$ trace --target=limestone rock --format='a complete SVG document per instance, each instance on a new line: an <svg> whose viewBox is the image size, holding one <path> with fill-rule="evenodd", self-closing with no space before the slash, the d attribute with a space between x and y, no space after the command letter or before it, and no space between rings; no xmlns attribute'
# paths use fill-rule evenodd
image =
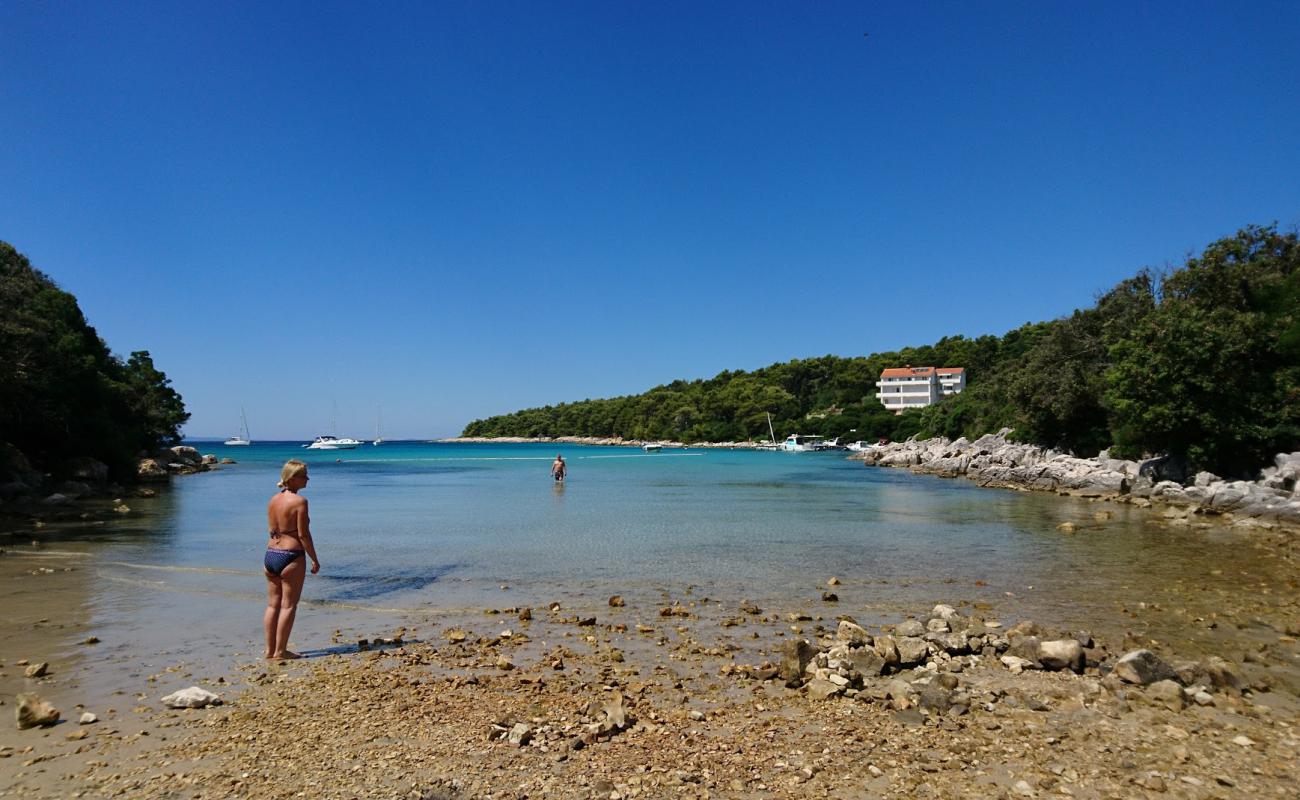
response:
<svg viewBox="0 0 1300 800"><path fill-rule="evenodd" d="M1176 678L1176 673L1172 668L1149 650L1141 649L1127 653L1115 664L1114 674L1124 682L1140 685L1147 685L1163 680Z"/></svg>
<svg viewBox="0 0 1300 800"><path fill-rule="evenodd" d="M201 708L222 703L220 696L196 686L192 686L161 698L161 702L172 708Z"/></svg>
<svg viewBox="0 0 1300 800"><path fill-rule="evenodd" d="M845 642L854 647L860 647L872 644L872 638L865 629L847 620L841 620L838 625L836 633L836 641Z"/></svg>
<svg viewBox="0 0 1300 800"><path fill-rule="evenodd" d="M899 663L906 666L921 663L928 654L928 646L924 639L914 637L902 637L897 640L896 644L899 657Z"/></svg>
<svg viewBox="0 0 1300 800"><path fill-rule="evenodd" d="M917 637L922 636L925 632L925 628L922 623L916 620L907 620L895 626L894 630L896 635L900 637Z"/></svg>
<svg viewBox="0 0 1300 800"><path fill-rule="evenodd" d="M27 666L24 672L25 677L30 678L35 678L47 675L49 666L47 662L38 662Z"/></svg>
<svg viewBox="0 0 1300 800"><path fill-rule="evenodd" d="M58 709L35 693L24 693L17 696L16 716L17 728L23 730L39 726L49 726L58 722L61 716Z"/></svg>
<svg viewBox="0 0 1300 800"><path fill-rule="evenodd" d="M805 668L817 655L817 649L804 638L783 642L779 676L790 686L797 686L803 681Z"/></svg>
<svg viewBox="0 0 1300 800"><path fill-rule="evenodd" d="M1038 648L1038 660L1043 669L1051 671L1069 669L1077 673L1082 672L1084 665L1084 655L1082 646L1076 639L1065 639L1040 642Z"/></svg>

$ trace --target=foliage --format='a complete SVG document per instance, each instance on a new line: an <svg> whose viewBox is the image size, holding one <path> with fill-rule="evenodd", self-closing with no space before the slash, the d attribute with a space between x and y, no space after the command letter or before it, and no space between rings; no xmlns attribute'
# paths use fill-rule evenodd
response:
<svg viewBox="0 0 1300 800"><path fill-rule="evenodd" d="M639 395L537 408L472 422L463 433L469 436L543 436L578 435L694 441L766 439L768 412L779 439L792 431L867 440L924 436L971 437L1010 426L1018 439L1088 456L1114 444L1117 454L1178 453L1199 467L1231 473L1260 465L1272 452L1300 448L1300 247L1294 234L1279 234L1274 227L1249 227L1212 245L1182 268L1162 276L1144 269L1099 297L1095 305L1054 321L1024 324L1000 337L946 337L933 344L849 359L827 356L776 364L752 372L726 371L708 380L676 381ZM907 364L966 367L968 389L920 411L894 416L875 399L875 382L882 369Z"/></svg>
<svg viewBox="0 0 1300 800"><path fill-rule="evenodd" d="M113 354L84 317L75 298L34 267L10 245L0 241L0 436L25 454L37 468L56 471L61 460L73 456L89 456L106 462L120 478L129 476L133 456L179 440L179 428L188 418L182 400L163 373L155 368L148 352L134 352L125 363Z"/></svg>

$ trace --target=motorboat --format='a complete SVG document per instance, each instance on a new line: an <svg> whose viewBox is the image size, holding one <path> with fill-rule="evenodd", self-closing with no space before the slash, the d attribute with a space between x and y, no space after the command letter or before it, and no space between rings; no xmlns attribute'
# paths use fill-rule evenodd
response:
<svg viewBox="0 0 1300 800"><path fill-rule="evenodd" d="M781 446L782 450L788 452L812 452L818 450L824 443L824 437L817 435L810 435L790 434Z"/></svg>
<svg viewBox="0 0 1300 800"><path fill-rule="evenodd" d="M347 450L354 449L364 443L348 437L340 438L330 435L317 436L314 441L303 446L303 448L321 450Z"/></svg>
<svg viewBox="0 0 1300 800"><path fill-rule="evenodd" d="M643 451L647 452L655 452L659 451L663 449L663 445L658 443L647 443L642 445Z"/></svg>
<svg viewBox="0 0 1300 800"><path fill-rule="evenodd" d="M828 441L823 441L816 444L813 449L817 451L844 450L848 449L846 445L840 445L838 436L837 437Z"/></svg>
<svg viewBox="0 0 1300 800"><path fill-rule="evenodd" d="M224 441L224 446L248 446L252 444L249 432L244 408L241 405L241 427L240 434L231 437Z"/></svg>

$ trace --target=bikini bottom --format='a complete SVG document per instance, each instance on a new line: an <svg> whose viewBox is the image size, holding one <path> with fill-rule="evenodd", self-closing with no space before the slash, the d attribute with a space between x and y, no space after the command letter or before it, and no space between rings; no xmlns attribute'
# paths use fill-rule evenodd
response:
<svg viewBox="0 0 1300 800"><path fill-rule="evenodd" d="M265 555L264 562L265 569L270 575L279 576L286 567L298 559L305 556L305 550L291 550L268 548Z"/></svg>

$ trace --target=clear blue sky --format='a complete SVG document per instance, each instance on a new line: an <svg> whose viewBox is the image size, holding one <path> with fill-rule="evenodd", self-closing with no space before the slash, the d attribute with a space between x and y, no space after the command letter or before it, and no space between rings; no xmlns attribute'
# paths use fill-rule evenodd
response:
<svg viewBox="0 0 1300 800"><path fill-rule="evenodd" d="M150 349L194 412L188 435L230 435L245 403L255 438L305 438L327 429L336 402L340 435L370 436L379 403L389 438L452 435L472 418L535 405L639 392L663 382L830 353L848 356L930 342L949 334L981 335L1068 313L1142 266L1169 264L1248 223L1300 223L1300 3L1269 3L454 3L81 3L10 1L0 8L0 234L73 294L115 352Z"/></svg>

